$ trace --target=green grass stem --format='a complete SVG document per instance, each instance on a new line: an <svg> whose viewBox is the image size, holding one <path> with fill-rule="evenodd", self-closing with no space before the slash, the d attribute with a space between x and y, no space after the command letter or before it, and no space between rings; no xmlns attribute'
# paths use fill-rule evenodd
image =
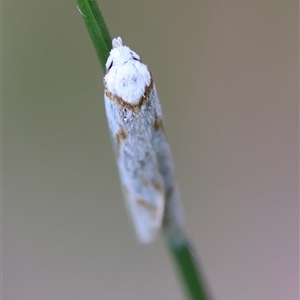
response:
<svg viewBox="0 0 300 300"><path fill-rule="evenodd" d="M112 40L105 22L103 17L99 9L97 2L94 0L76 0L77 2L78 8L82 16L94 46L101 65L104 72L105 72L105 63L108 57L110 51L112 47Z"/></svg>
<svg viewBox="0 0 300 300"><path fill-rule="evenodd" d="M191 251L191 248L188 242L184 243L183 245L179 246L171 242L169 237L163 231L167 246L172 254L173 261L175 264L183 285L186 291L187 299L192 300L210 300L206 292L205 285L199 274L195 258ZM111 47L111 38L103 17L95 0L76 0L80 11L94 46L101 65L105 73L105 63L108 57Z"/></svg>
<svg viewBox="0 0 300 300"><path fill-rule="evenodd" d="M207 289L205 282L201 276L198 269L196 258L189 243L187 242L180 246L175 245L169 242L168 247L171 253L174 263L176 267L186 294L188 300L209 300L210 298L208 294Z"/></svg>

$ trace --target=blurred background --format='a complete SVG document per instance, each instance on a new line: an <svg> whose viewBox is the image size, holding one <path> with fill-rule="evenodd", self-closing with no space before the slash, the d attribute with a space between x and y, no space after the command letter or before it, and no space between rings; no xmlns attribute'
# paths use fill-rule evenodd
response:
<svg viewBox="0 0 300 300"><path fill-rule="evenodd" d="M299 299L299 255L298 93L299 76L298 51L298 1L170 1L120 1L104 0L99 3L113 38L120 35L125 43L138 53L151 70L155 80L165 116L166 127L174 158L189 234L215 300L250 300ZM2 223L3 227L3 300L123 299L127 300L184 299L167 250L161 236L150 247L138 244L124 206L103 105L103 73L75 1L2 1L3 27L2 153L3 187Z"/></svg>

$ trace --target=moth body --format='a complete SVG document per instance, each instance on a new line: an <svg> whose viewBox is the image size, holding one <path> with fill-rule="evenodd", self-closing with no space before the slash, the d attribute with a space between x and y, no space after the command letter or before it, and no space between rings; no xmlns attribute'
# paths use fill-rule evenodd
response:
<svg viewBox="0 0 300 300"><path fill-rule="evenodd" d="M163 221L166 201L173 194L173 166L169 146L166 140L163 124L162 113L155 86L147 66L141 62L140 57L128 47L123 45L121 38L115 38L113 42L113 46L106 64L106 74L104 78L104 96L106 112L121 181L126 204L133 220L137 235L140 241L146 243L151 242L161 227Z"/></svg>

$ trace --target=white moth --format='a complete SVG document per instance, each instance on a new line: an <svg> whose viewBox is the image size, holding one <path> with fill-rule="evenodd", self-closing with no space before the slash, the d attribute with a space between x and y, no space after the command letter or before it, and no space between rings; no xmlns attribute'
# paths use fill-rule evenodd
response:
<svg viewBox="0 0 300 300"><path fill-rule="evenodd" d="M104 78L104 97L108 123L111 134L124 195L128 209L131 214L138 238L143 243L151 242L161 227L163 220L168 224L168 217L164 217L165 207L175 194L173 175L173 165L169 148L164 131L162 111L152 77L146 65L142 63L139 56L128 47L123 45L122 40L119 36L111 42L113 47L106 63L106 74Z"/></svg>

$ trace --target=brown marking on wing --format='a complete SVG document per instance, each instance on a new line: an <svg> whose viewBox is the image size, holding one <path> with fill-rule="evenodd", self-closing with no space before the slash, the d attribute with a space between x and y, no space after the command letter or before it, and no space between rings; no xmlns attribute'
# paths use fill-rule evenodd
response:
<svg viewBox="0 0 300 300"><path fill-rule="evenodd" d="M126 130L121 125L119 129L119 130L116 134L116 138L118 146L119 148L121 144L124 140L126 140L128 136L128 135Z"/></svg>
<svg viewBox="0 0 300 300"><path fill-rule="evenodd" d="M153 205L148 203L144 200L139 198L136 199L137 204L149 210L155 211L156 209L157 208Z"/></svg>
<svg viewBox="0 0 300 300"><path fill-rule="evenodd" d="M146 87L143 95L137 104L130 104L125 101L120 97L116 95L115 95L108 90L104 82L105 91L105 95L112 101L116 102L119 106L124 107L136 113L138 113L143 105L148 101L150 93L153 91L153 87L154 83L151 75L151 80L149 86Z"/></svg>
<svg viewBox="0 0 300 300"><path fill-rule="evenodd" d="M164 132L164 126L163 121L162 119L157 117L156 115L155 118L153 125L154 130L157 131L162 130L160 131Z"/></svg>
<svg viewBox="0 0 300 300"><path fill-rule="evenodd" d="M158 191L162 193L163 193L163 187L160 182L156 181L153 180L152 183L154 188Z"/></svg>
<svg viewBox="0 0 300 300"><path fill-rule="evenodd" d="M151 212L153 215L153 219L159 222L161 222L163 215L164 210L164 206L160 207L156 207L155 205L150 204L144 200L140 198L137 198L136 201L137 204Z"/></svg>

